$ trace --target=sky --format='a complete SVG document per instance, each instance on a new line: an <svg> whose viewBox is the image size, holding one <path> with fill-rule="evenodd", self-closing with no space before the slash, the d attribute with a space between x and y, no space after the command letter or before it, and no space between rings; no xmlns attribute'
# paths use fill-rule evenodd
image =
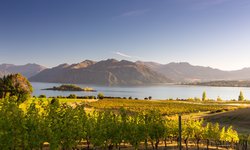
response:
<svg viewBox="0 0 250 150"><path fill-rule="evenodd" d="M0 64L4 63L8 63L20 65L28 63L36 63L48 67L52 67L62 63L77 63L87 59L99 61L104 59L113 58L120 60L124 59L132 61L140 60L143 61L152 61L164 64L172 62L188 62L194 65L208 66L225 70L235 70L250 66L250 0L21 0L0 0Z"/></svg>

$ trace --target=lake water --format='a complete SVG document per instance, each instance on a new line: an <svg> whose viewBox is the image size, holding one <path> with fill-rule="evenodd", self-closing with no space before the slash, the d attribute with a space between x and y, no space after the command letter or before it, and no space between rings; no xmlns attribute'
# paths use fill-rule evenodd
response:
<svg viewBox="0 0 250 150"><path fill-rule="evenodd" d="M59 86L62 84L54 83L45 83L31 82L34 89L33 95L38 96L42 94L49 96L67 96L70 94L75 94L79 96L91 96L89 95L97 96L101 92L106 96L123 97L127 97L131 96L134 98L142 98L150 96L154 99L167 99L171 98L175 99L178 98L182 99L198 97L201 98L203 91L206 91L207 97L211 99L215 99L219 96L224 100L238 99L240 91L242 91L246 99L250 99L250 88L240 87L218 87L198 86L176 85L158 85L150 86L116 87L111 87L91 85L77 84L78 86L83 87L89 87L94 88L98 92L87 92L79 91L81 92L63 91L56 91L42 90L42 89L51 87L55 86Z"/></svg>

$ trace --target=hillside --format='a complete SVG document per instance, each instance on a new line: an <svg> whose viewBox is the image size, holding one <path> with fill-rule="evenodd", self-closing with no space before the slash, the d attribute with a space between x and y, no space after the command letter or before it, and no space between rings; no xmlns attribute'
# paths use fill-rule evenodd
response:
<svg viewBox="0 0 250 150"><path fill-rule="evenodd" d="M144 85L149 84L166 83L171 81L171 80L160 74L152 70L145 65L132 62L124 60L120 61L113 59L110 59L97 62L87 60L77 64L70 65L66 64L62 64L56 67L50 69L46 69L38 74L34 76L29 79L30 81L41 82L69 83L95 84L102 85Z"/></svg>
<svg viewBox="0 0 250 150"><path fill-rule="evenodd" d="M250 134L249 125L250 127L250 108L248 107L249 108L236 109L238 110L226 112L218 114L208 116L204 117L204 119L210 122L217 122L223 125L227 125L228 126L232 125L236 128L242 133L246 133Z"/></svg>
<svg viewBox="0 0 250 150"><path fill-rule="evenodd" d="M143 64L155 71L162 74L176 82L203 82L221 80L249 80L250 78L250 68L245 68L240 70L230 71L225 71L209 67L197 66L192 65L186 62L174 63L174 62L167 64L160 64L152 62L143 62L139 61L136 63L141 64Z"/></svg>
<svg viewBox="0 0 250 150"><path fill-rule="evenodd" d="M27 77L28 78L35 75L45 69L46 69L46 68L40 65L34 64L19 65L7 64L1 64L0 67L0 76L7 75L7 74L20 73Z"/></svg>

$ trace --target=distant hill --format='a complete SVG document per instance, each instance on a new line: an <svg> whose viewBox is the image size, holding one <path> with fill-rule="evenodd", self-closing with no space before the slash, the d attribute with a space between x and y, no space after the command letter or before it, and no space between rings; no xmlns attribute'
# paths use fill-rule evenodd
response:
<svg viewBox="0 0 250 150"><path fill-rule="evenodd" d="M7 64L1 64L0 67L0 77L8 74L19 73L20 73L27 77L28 78L34 75L35 75L45 69L46 69L46 68L40 65L34 64L19 65Z"/></svg>
<svg viewBox="0 0 250 150"><path fill-rule="evenodd" d="M154 71L145 65L132 62L124 60L120 61L114 59L102 60L104 61L95 62L90 60L86 60L80 63L71 65L67 64L62 64L56 67L50 69L46 69L41 72L33 77L29 78L30 81L43 82L68 83L79 83L88 84L111 85L143 85L147 84L166 83L171 82L171 80L161 74Z"/></svg>
<svg viewBox="0 0 250 150"><path fill-rule="evenodd" d="M230 79L233 80L250 80L250 68L244 68L240 70L232 71L230 73Z"/></svg>
<svg viewBox="0 0 250 150"><path fill-rule="evenodd" d="M141 64L143 64L155 71L162 74L176 82L197 82L197 81L201 82L219 80L249 80L250 78L250 68L245 68L240 70L232 71L225 71L208 67L198 66L194 66L186 62L174 63L164 64L160 64L152 62L143 62L139 61L136 63Z"/></svg>

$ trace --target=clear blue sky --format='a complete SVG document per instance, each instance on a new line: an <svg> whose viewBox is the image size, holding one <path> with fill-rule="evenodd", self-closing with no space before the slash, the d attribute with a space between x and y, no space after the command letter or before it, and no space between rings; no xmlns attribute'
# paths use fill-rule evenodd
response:
<svg viewBox="0 0 250 150"><path fill-rule="evenodd" d="M49 67L55 66L61 63L75 63L87 59L98 60L110 58L133 60L153 61L161 63L177 62L184 61L196 65L209 66L226 70L239 69L243 67L250 67L250 0L0 0L0 63L11 63L15 64L36 63Z"/></svg>

